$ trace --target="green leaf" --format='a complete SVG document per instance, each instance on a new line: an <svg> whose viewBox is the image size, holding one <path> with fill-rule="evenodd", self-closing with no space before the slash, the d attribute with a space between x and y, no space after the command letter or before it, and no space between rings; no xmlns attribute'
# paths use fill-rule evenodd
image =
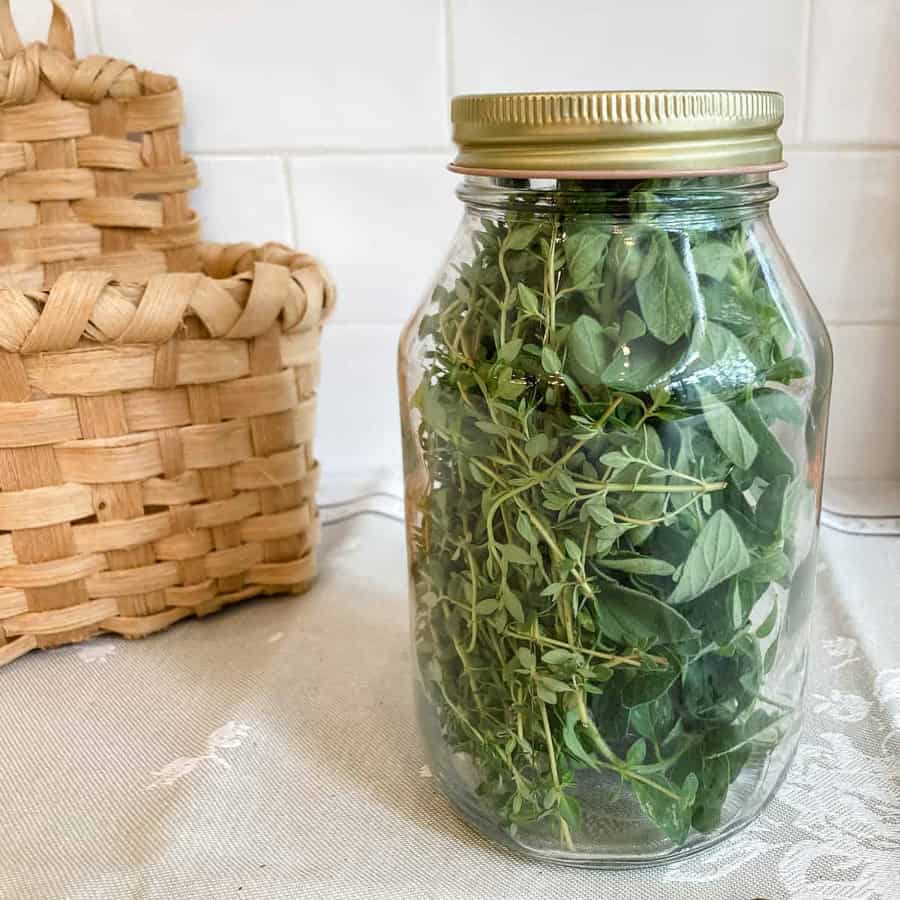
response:
<svg viewBox="0 0 900 900"><path fill-rule="evenodd" d="M497 399L505 399L516 400L527 388L527 382L523 379L513 380L513 374L511 368L503 368L498 378L496 392Z"/></svg>
<svg viewBox="0 0 900 900"><path fill-rule="evenodd" d="M488 420L483 420L475 423L476 427L480 430L486 433L502 437L517 438L519 433L509 427L498 424Z"/></svg>
<svg viewBox="0 0 900 900"><path fill-rule="evenodd" d="M780 536L785 499L787 490L792 481L788 475L779 475L768 485L758 499L755 514L755 520L758 527L764 532L774 537Z"/></svg>
<svg viewBox="0 0 900 900"><path fill-rule="evenodd" d="M767 374L769 380L779 382L786 384L792 381L807 377L810 373L809 367L805 361L798 357L789 357L777 363L770 368Z"/></svg>
<svg viewBox="0 0 900 900"><path fill-rule="evenodd" d="M742 574L743 578L757 582L776 582L784 578L790 570L791 566L790 559L778 546L768 548L766 552L754 557L751 564Z"/></svg>
<svg viewBox="0 0 900 900"><path fill-rule="evenodd" d="M645 739L641 738L631 745L628 750L626 756L626 764L630 767L640 766L645 760L647 752L647 744Z"/></svg>
<svg viewBox="0 0 900 900"><path fill-rule="evenodd" d="M525 451L530 459L534 459L548 452L550 446L550 442L547 436L543 433L539 433L528 440L525 445Z"/></svg>
<svg viewBox="0 0 900 900"><path fill-rule="evenodd" d="M430 427L439 430L446 430L447 424L447 420L446 411L437 391L433 389L427 389L422 398L421 411L424 422Z"/></svg>
<svg viewBox="0 0 900 900"><path fill-rule="evenodd" d="M645 335L648 329L642 318L630 310L625 310L620 327L619 338L619 344L627 344L636 339Z"/></svg>
<svg viewBox="0 0 900 900"><path fill-rule="evenodd" d="M739 329L741 333L755 326L755 318L752 308L748 308L748 304L739 296L731 284L724 282L702 285L702 294L709 319L735 329Z"/></svg>
<svg viewBox="0 0 900 900"><path fill-rule="evenodd" d="M525 621L525 617L521 602L516 594L507 588L503 592L502 596L504 608L515 621L520 624Z"/></svg>
<svg viewBox="0 0 900 900"><path fill-rule="evenodd" d="M673 727L674 721L674 712L670 696L666 693L668 687L658 693L655 699L632 706L629 712L629 726L636 733L656 743L662 743ZM676 670L673 677L677 677Z"/></svg>
<svg viewBox="0 0 900 900"><path fill-rule="evenodd" d="M566 716L566 723L563 730L563 744L570 755L575 759L593 768L596 768L596 763L592 755L585 749L575 727L579 725L578 713L574 710L570 710Z"/></svg>
<svg viewBox="0 0 900 900"><path fill-rule="evenodd" d="M583 662L583 658L578 654L568 650L560 648L555 648L541 653L541 662L547 665L557 666L569 664L578 665Z"/></svg>
<svg viewBox="0 0 900 900"><path fill-rule="evenodd" d="M676 844L681 844L686 840L691 826L691 808L693 796L682 796L677 787L666 779L665 775L656 775L647 780L653 781L653 787L644 782L632 781L631 786L645 814ZM678 795L677 800L670 797L673 793Z"/></svg>
<svg viewBox="0 0 900 900"><path fill-rule="evenodd" d="M501 361L508 363L513 363L521 351L523 344L521 339L517 338L507 341L501 348L498 357Z"/></svg>
<svg viewBox="0 0 900 900"><path fill-rule="evenodd" d="M530 520L524 512L520 512L516 522L516 529L523 538L530 543L536 543L536 538Z"/></svg>
<svg viewBox="0 0 900 900"><path fill-rule="evenodd" d="M681 707L686 722L693 728L713 728L736 721L754 705L761 678L761 662L758 641L744 634L716 652L708 652L688 662L683 672L681 684Z"/></svg>
<svg viewBox="0 0 900 900"><path fill-rule="evenodd" d="M737 529L725 510L719 510L709 519L702 528L685 561L681 575L671 596L669 602L676 605L694 599L725 580L742 571L750 565L750 556Z"/></svg>
<svg viewBox="0 0 900 900"><path fill-rule="evenodd" d="M771 482L783 474L793 478L795 471L794 464L778 440L769 429L753 401L749 400L735 406L735 414L756 442L759 449L752 470L766 481Z"/></svg>
<svg viewBox="0 0 900 900"><path fill-rule="evenodd" d="M594 227L585 227L568 234L564 245L566 262L574 286L584 288L597 285L611 234Z"/></svg>
<svg viewBox="0 0 900 900"><path fill-rule="evenodd" d="M653 669L647 669L643 668L632 672L623 673L622 677L628 679L622 689L622 703L629 708L644 706L657 701L665 696L680 675L680 668L670 663L669 668Z"/></svg>
<svg viewBox="0 0 900 900"><path fill-rule="evenodd" d="M536 689L536 694L543 702L553 706L559 701L556 693L550 690L539 683L538 682Z"/></svg>
<svg viewBox="0 0 900 900"><path fill-rule="evenodd" d="M756 635L760 640L767 638L773 631L778 619L778 605L775 601L770 612L765 619L756 630Z"/></svg>
<svg viewBox="0 0 900 900"><path fill-rule="evenodd" d="M568 353L567 362L569 370L580 383L589 386L598 386L604 384L604 372L610 361L609 341L600 323L586 315L581 315L573 324L569 332L567 343Z"/></svg>
<svg viewBox="0 0 900 900"><path fill-rule="evenodd" d="M500 547L500 552L507 563L529 566L534 565L535 561L527 551L514 544L501 544Z"/></svg>
<svg viewBox="0 0 900 900"><path fill-rule="evenodd" d="M767 734L770 738L774 737L772 729L786 716L786 712L771 713L761 710L756 710L747 721L741 724L722 727L709 732L705 740L705 751L709 757L718 757L734 751L753 741L766 740Z"/></svg>
<svg viewBox="0 0 900 900"><path fill-rule="evenodd" d="M634 392L645 391L662 383L674 372L684 355L684 348L681 343L671 346L662 345L650 336L634 340L627 348L620 348L604 371L602 377L602 382L615 389Z"/></svg>
<svg viewBox="0 0 900 900"><path fill-rule="evenodd" d="M517 288L520 302L524 309L530 314L535 316L540 315L540 303L535 292L524 283L520 282Z"/></svg>
<svg viewBox="0 0 900 900"><path fill-rule="evenodd" d="M564 545L567 556L575 562L579 562L582 556L582 552L579 545L569 538L564 539Z"/></svg>
<svg viewBox="0 0 900 900"><path fill-rule="evenodd" d="M562 491L573 498L577 492L577 488L573 478L565 469L560 469L556 475L556 480Z"/></svg>
<svg viewBox="0 0 900 900"><path fill-rule="evenodd" d="M440 663L437 659L433 658L427 663L425 674L428 680L432 681L438 684L442 683L443 675Z"/></svg>
<svg viewBox="0 0 900 900"><path fill-rule="evenodd" d="M677 644L696 641L699 634L680 613L665 603L648 594L622 586L615 582L604 580L597 583L595 611L597 624L601 632L613 640L632 645L638 643L664 643Z"/></svg>
<svg viewBox="0 0 900 900"><path fill-rule="evenodd" d="M573 690L572 685L561 681L558 679L543 674L539 676L540 682L550 690L559 693L564 693Z"/></svg>
<svg viewBox="0 0 900 900"><path fill-rule="evenodd" d="M741 469L750 469L758 451L757 443L726 404L714 399L704 392L700 398L706 422L718 445L729 459Z"/></svg>
<svg viewBox="0 0 900 900"><path fill-rule="evenodd" d="M700 382L707 390L719 392L730 392L759 382L762 376L743 342L729 329L713 321L698 323L692 343L697 353L698 360L691 369L691 380Z"/></svg>
<svg viewBox="0 0 900 900"><path fill-rule="evenodd" d="M739 581L735 578L724 582L692 601L679 607L693 626L701 630L705 641L725 646L733 639L734 633L742 627L750 609L745 609Z"/></svg>
<svg viewBox="0 0 900 900"><path fill-rule="evenodd" d="M700 832L709 832L718 827L721 821L721 815L731 780L731 771L728 755L719 757L707 757L703 759L701 775L694 802L692 817L692 826Z"/></svg>
<svg viewBox="0 0 900 900"><path fill-rule="evenodd" d="M550 374L555 374L560 372L562 368L562 364L557 353L550 346L546 345L542 348L541 357L542 367Z"/></svg>
<svg viewBox="0 0 900 900"><path fill-rule="evenodd" d="M626 467L636 463L634 458L620 451L611 451L602 455L599 460L602 465L615 469Z"/></svg>
<svg viewBox="0 0 900 900"><path fill-rule="evenodd" d="M492 615L499 607L499 602L495 597L490 599L482 600L475 605L476 613L480 615Z"/></svg>
<svg viewBox="0 0 900 900"><path fill-rule="evenodd" d="M535 238L540 230L540 223L534 223L513 228L508 234L504 243L509 249L516 250L522 250L528 247Z"/></svg>
<svg viewBox="0 0 900 900"><path fill-rule="evenodd" d="M671 564L662 560L654 559L650 557L639 556L632 558L625 558L615 559L607 558L596 561L603 567L629 573L659 576L671 576L675 570Z"/></svg>
<svg viewBox="0 0 900 900"><path fill-rule="evenodd" d="M783 390L768 388L758 390L754 396L754 401L763 419L768 422L778 419L787 423L800 427L805 426L806 416L805 411L797 399Z"/></svg>
<svg viewBox="0 0 900 900"><path fill-rule="evenodd" d="M686 333L693 317L694 309L691 285L673 245L664 233L654 241L654 251L647 258L636 283L636 289L643 318L651 334L667 345L671 345Z"/></svg>
<svg viewBox="0 0 900 900"><path fill-rule="evenodd" d="M694 268L698 275L706 275L718 281L724 279L735 257L735 250L729 245L715 240L708 240L694 248L693 253Z"/></svg>
<svg viewBox="0 0 900 900"><path fill-rule="evenodd" d="M585 503L582 507L584 514L591 519L594 523L603 527L614 523L614 514L607 508L605 496L600 495L596 495Z"/></svg>

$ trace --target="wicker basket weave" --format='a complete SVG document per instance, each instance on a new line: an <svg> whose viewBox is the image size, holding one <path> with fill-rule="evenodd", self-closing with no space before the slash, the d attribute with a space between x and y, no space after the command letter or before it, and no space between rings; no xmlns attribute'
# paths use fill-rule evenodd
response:
<svg viewBox="0 0 900 900"><path fill-rule="evenodd" d="M163 628L188 615L203 615L248 597L304 590L314 576L319 523L314 500L317 471L312 449L320 325L332 308L334 293L329 277L314 259L277 245L200 246L203 273L162 274L138 284L121 283L101 271L63 273L48 292L0 286L0 665L33 649L77 641L104 630L135 638Z"/></svg>
<svg viewBox="0 0 900 900"><path fill-rule="evenodd" d="M195 164L182 151L178 132L184 110L176 79L143 71L128 63L99 55L76 60L72 28L64 12L55 2L48 41L23 47L10 14L9 0L0 0L0 251L0 271L24 289L50 288L56 276L70 269L104 269L121 279L141 281L164 271L199 271L200 221L189 205L187 192L198 184Z"/></svg>

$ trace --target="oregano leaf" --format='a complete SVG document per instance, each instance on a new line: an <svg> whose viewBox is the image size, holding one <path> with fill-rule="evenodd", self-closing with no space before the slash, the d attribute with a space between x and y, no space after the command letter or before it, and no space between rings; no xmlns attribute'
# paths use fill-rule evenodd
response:
<svg viewBox="0 0 900 900"><path fill-rule="evenodd" d="M572 231L567 237L565 244L565 257L573 285L583 289L597 284L610 236L609 232L596 227L584 227Z"/></svg>
<svg viewBox="0 0 900 900"><path fill-rule="evenodd" d="M695 247L692 253L695 271L699 274L706 275L716 280L724 279L735 258L735 251L731 246L720 241L708 240Z"/></svg>
<svg viewBox="0 0 900 900"><path fill-rule="evenodd" d="M581 315L573 324L570 330L567 343L568 351L567 365L573 376L582 384L590 386L598 386L604 384L604 373L611 359L609 344L604 328L593 318L587 315Z"/></svg>
<svg viewBox="0 0 900 900"><path fill-rule="evenodd" d="M704 392L701 396L701 404L707 424L717 443L725 454L734 464L743 469L749 469L756 457L758 450L757 443L726 403L717 400Z"/></svg>
<svg viewBox="0 0 900 900"><path fill-rule="evenodd" d="M679 258L668 236L662 234L654 242L655 252L648 257L636 283L636 289L643 319L652 335L665 344L671 345L687 332L694 313L693 296L690 283Z"/></svg>
<svg viewBox="0 0 900 900"><path fill-rule="evenodd" d="M729 578L741 572L751 564L750 556L737 529L725 510L719 510L706 522L697 537L684 563L680 577L668 602L675 605L684 603L697 597Z"/></svg>

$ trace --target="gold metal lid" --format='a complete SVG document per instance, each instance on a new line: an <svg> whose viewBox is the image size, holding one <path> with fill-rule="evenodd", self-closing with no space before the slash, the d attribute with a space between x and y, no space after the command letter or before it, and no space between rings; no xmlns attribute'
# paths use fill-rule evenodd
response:
<svg viewBox="0 0 900 900"><path fill-rule="evenodd" d="M455 96L450 107L454 139L459 151L450 169L459 173L531 177L628 178L766 171L783 168L783 149L777 131L783 120L783 96L777 93L758 91L632 91L612 92L523 93Z"/></svg>

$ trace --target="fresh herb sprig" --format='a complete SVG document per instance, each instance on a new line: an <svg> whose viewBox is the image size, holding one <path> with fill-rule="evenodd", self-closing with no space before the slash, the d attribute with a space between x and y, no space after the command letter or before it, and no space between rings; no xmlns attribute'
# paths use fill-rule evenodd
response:
<svg viewBox="0 0 900 900"><path fill-rule="evenodd" d="M426 369L412 400L419 424L406 434L408 472L416 506L410 553L416 593L415 638L421 680L450 747L471 757L478 774L480 799L511 834L524 827L552 831L566 849L575 849L583 822L575 786L591 770L630 788L646 814L675 843L719 825L726 793L754 750L774 743L793 711L764 698L763 681L777 659L780 618L775 585L786 585L793 569L791 536L797 508L807 496L785 443L802 438L806 410L785 387L807 376L791 323L772 294L742 220L685 230L654 216L652 184L631 190L633 215L627 223L580 212L521 212L481 220L472 261L460 266L452 287L439 287L419 329Z"/></svg>

